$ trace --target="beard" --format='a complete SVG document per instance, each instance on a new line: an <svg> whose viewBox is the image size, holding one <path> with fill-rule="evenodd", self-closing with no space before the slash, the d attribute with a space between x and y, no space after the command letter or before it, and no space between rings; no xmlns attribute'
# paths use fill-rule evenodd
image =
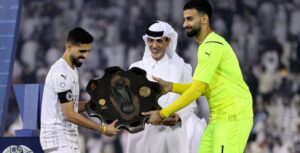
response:
<svg viewBox="0 0 300 153"><path fill-rule="evenodd" d="M196 36L200 33L201 29L198 29L192 28L192 30L188 32L187 30L186 33L187 37L192 37Z"/></svg>
<svg viewBox="0 0 300 153"><path fill-rule="evenodd" d="M79 57L77 58L73 56L71 56L71 60L72 64L76 66L77 67L81 67L83 63L80 61L79 60L79 59L83 59L83 57Z"/></svg>

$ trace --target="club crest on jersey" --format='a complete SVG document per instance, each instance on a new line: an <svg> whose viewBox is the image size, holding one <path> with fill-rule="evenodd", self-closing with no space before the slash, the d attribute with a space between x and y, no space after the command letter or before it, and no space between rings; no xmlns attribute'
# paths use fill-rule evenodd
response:
<svg viewBox="0 0 300 153"><path fill-rule="evenodd" d="M60 83L60 87L63 88L65 87L65 83L61 82L63 83Z"/></svg>

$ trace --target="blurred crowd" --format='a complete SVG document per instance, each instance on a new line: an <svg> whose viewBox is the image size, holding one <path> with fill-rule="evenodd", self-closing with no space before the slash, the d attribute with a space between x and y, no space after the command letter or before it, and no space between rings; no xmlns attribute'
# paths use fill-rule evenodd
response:
<svg viewBox="0 0 300 153"><path fill-rule="evenodd" d="M255 122L245 153L300 153L300 15L300 0L210 0L214 6L213 23L214 30L230 42L238 58L246 81L250 88L254 102ZM126 69L133 62L141 59L144 49L144 44L142 37L145 28L152 20L157 19L170 23L178 33L179 37L177 52L189 63L194 67L197 59L195 55L198 45L195 40L187 38L182 27L182 9L185 0L61 0L57 1L49 0L25 0L23 5L22 16L13 76L13 83L43 83L50 66L61 56L64 50L64 42L67 32L76 26L81 26L91 33L95 38L93 50L87 62L80 70L80 79L82 90L81 98L86 101L89 97L85 91L85 87L90 79L103 75L103 71L106 67L117 66ZM109 138L80 127L82 152L93 153L123 153L127 132L123 132L117 137ZM18 120L18 110L12 95L11 102L9 108L11 113L8 117L8 122ZM7 124L7 135L13 135L12 127ZM198 112L206 112L199 107Z"/></svg>

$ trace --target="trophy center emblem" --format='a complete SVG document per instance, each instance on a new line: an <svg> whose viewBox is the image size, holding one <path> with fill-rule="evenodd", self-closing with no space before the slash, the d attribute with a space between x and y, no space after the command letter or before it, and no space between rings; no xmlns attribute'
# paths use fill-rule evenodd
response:
<svg viewBox="0 0 300 153"><path fill-rule="evenodd" d="M144 97L148 97L151 93L151 91L149 87L144 86L140 88L139 91L140 96Z"/></svg>

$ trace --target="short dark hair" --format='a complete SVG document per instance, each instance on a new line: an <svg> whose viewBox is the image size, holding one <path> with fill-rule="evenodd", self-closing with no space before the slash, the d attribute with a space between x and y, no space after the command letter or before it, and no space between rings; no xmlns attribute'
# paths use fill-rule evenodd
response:
<svg viewBox="0 0 300 153"><path fill-rule="evenodd" d="M85 30L84 29L80 27L77 27L75 28L70 31L69 32L67 38L67 42L71 43L75 45L84 44L89 44L93 42L93 36Z"/></svg>
<svg viewBox="0 0 300 153"><path fill-rule="evenodd" d="M201 12L207 14L210 20L212 17L212 7L210 3L206 0L191 0L187 2L184 6L183 10L191 9L195 9L199 12Z"/></svg>

